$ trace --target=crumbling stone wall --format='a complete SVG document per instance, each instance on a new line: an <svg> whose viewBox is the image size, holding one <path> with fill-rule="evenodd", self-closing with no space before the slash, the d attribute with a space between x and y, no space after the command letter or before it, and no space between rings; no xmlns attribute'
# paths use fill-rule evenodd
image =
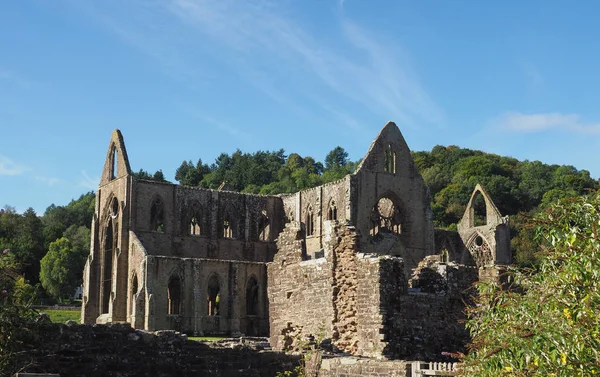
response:
<svg viewBox="0 0 600 377"><path fill-rule="evenodd" d="M348 357L335 357L331 358L324 358L321 363L321 367L319 373L319 377L412 377L410 366L410 362L402 361L394 361Z"/></svg>
<svg viewBox="0 0 600 377"><path fill-rule="evenodd" d="M360 340L358 354L371 357L383 357L394 359L443 360L442 352L454 352L463 351L469 336L461 321L465 319L463 312L464 308L462 297L446 294L409 293L407 280L403 273L403 262L401 258L390 256L374 256L364 255L359 259L359 334Z"/></svg>
<svg viewBox="0 0 600 377"><path fill-rule="evenodd" d="M277 243L279 252L275 255L274 261L267 266L269 307L270 335L270 343L275 350L292 349L297 346L302 337L309 335L332 338L332 320L334 316L332 267L331 261L326 258L303 260L304 240L299 222L293 221L288 223L279 236Z"/></svg>
<svg viewBox="0 0 600 377"><path fill-rule="evenodd" d="M409 282L409 287L419 292L460 297L467 295L474 294L473 288L473 284L479 280L479 269L475 266L467 266L451 262L444 262L441 255L433 255L424 258L413 272Z"/></svg>
<svg viewBox="0 0 600 377"><path fill-rule="evenodd" d="M466 247L479 267L490 267L496 265L508 265L511 261L511 256L509 226L509 216L503 217L493 202L490 196L480 184L477 184L468 203L464 214L458 225L458 231ZM475 205L478 197L482 197L485 204L485 215L483 223L480 225L476 223L476 210Z"/></svg>
<svg viewBox="0 0 600 377"><path fill-rule="evenodd" d="M279 251L273 263L268 265L271 341L274 348L278 350L297 347L297 340L310 335L331 337L334 347L340 351L362 356L430 360L440 360L442 351L451 352L462 351L466 340L464 326L458 322L464 319L462 297L458 292L468 283L462 280L463 272L457 267L448 268L443 281L445 291L438 289L435 294L409 294L402 258L388 255L358 253L360 237L354 228L338 222L325 222L325 250L323 259L303 260L303 240L298 222L291 222L280 235L278 242ZM477 269L472 267L470 277L477 276ZM433 263L423 265L422 271Z"/></svg>
<svg viewBox="0 0 600 377"><path fill-rule="evenodd" d="M465 352L465 346L469 340L469 336L462 322L465 318L463 313L464 305L460 299L449 296L440 296L424 294L411 294L403 296L388 297L387 307L391 309L386 312L385 328L385 337L387 344L384 354L389 358L429 360L439 361L444 359L442 352Z"/></svg>
<svg viewBox="0 0 600 377"><path fill-rule="evenodd" d="M275 377L278 372L294 369L299 363L300 356L287 355L266 350L260 344L256 345L245 344L222 346L192 341L172 331L161 331L153 333L133 329L127 325L71 325L48 324L41 327L38 334L40 341L22 358L23 372L38 373L57 373L62 376L81 377L107 376L112 377L151 376L163 377L172 376L253 376Z"/></svg>
<svg viewBox="0 0 600 377"><path fill-rule="evenodd" d="M358 323L357 312L357 291L358 283L356 253L359 238L354 228L343 225L337 221L328 221L325 226L331 228L326 231L328 242L328 249L333 251L330 256L333 261L333 305L334 311L332 340L334 345L341 351L353 354L357 352L359 340L357 332Z"/></svg>
<svg viewBox="0 0 600 377"><path fill-rule="evenodd" d="M358 293L357 300L358 333L359 341L357 354L364 356L381 358L386 352L387 345L390 340L385 331L386 322L388 318L386 312L395 310L388 295L397 296L406 295L407 291L406 280L404 276L404 266L402 258L391 256L382 256L374 254L357 254Z"/></svg>

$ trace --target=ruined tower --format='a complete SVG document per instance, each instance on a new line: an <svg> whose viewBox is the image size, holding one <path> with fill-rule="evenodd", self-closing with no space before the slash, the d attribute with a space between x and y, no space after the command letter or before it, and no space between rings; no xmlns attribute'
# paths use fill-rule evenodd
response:
<svg viewBox="0 0 600 377"><path fill-rule="evenodd" d="M509 216L503 217L482 185L477 184L468 203L464 214L458 225L458 232L466 247L479 267L491 267L497 265L507 265L511 263L510 235L509 230Z"/></svg>

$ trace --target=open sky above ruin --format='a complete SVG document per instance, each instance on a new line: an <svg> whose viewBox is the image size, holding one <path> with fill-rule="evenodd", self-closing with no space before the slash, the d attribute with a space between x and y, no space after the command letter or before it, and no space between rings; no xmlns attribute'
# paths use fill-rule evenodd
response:
<svg viewBox="0 0 600 377"><path fill-rule="evenodd" d="M347 149L352 160L360 159L388 119L397 122L411 150L429 150L437 144L460 146L513 157L574 166L600 176L600 111L596 91L600 84L598 49L600 4L592 1L491 1L227 0L104 0L2 1L0 16L0 206L11 204L20 212L31 206L41 214L50 203L61 205L97 187L112 129L122 129L133 171L162 169L166 178L174 182L174 172L184 159L211 163L220 152L284 149L321 160L337 144Z"/></svg>

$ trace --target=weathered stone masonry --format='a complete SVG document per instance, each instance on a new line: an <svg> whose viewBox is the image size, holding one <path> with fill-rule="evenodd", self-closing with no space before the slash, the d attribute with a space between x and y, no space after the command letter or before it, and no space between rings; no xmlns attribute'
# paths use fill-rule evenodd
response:
<svg viewBox="0 0 600 377"><path fill-rule="evenodd" d="M299 348L307 339L330 339L334 349L354 355L381 358L408 358L437 359L442 351L458 352L467 338L462 321L463 302L468 299L470 285L479 278L498 278L502 265L510 262L508 219L502 217L483 187L477 185L457 232L434 230L429 192L411 156L410 151L397 126L390 122L380 131L355 173L321 186L282 196L262 196L227 191L224 184L219 191L141 180L132 175L122 135L117 129L112 135L100 183L92 227L91 250L84 273L83 323L129 322L134 328L150 330L173 329L193 334L270 335L272 346L278 350ZM481 196L485 205L474 204ZM485 214L475 213L483 207Z"/></svg>

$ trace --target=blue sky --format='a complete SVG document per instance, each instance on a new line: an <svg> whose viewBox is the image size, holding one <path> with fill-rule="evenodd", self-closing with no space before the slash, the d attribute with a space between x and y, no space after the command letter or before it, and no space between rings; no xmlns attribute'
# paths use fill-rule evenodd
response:
<svg viewBox="0 0 600 377"><path fill-rule="evenodd" d="M7 204L21 211L31 206L41 215L50 203L62 205L97 186L112 129L119 128L124 136L132 169L161 170L173 182L175 169L185 160L212 162L220 152L284 149L321 160L334 147L341 144L354 160L361 158L380 129L390 119L398 124L412 150L429 150L436 145L456 145L519 158L568 165L587 170L597 179L600 174L600 107L598 102L600 47L600 3L589 1L489 1L237 0L112 0L3 1L0 5L0 206Z"/></svg>

